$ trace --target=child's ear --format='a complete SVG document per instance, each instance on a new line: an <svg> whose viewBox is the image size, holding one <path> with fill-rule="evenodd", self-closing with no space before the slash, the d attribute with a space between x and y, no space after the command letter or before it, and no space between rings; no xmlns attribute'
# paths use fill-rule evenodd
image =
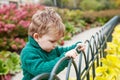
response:
<svg viewBox="0 0 120 80"><path fill-rule="evenodd" d="M38 41L39 35L38 33L34 33L33 36L33 37L36 41L37 39Z"/></svg>

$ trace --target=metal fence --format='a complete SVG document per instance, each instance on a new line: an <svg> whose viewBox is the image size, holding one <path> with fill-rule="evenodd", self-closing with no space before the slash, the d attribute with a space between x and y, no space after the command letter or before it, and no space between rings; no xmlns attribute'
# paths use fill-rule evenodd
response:
<svg viewBox="0 0 120 80"><path fill-rule="evenodd" d="M101 58L106 56L104 54L104 50L106 47L106 42L107 42L111 41L112 37L111 35L115 27L119 22L120 24L120 16L116 16L114 17L103 26L102 26L101 30L100 30L93 35L92 35L90 39L85 41L86 47L86 48L85 52L80 52L79 57L79 61L77 65L76 62L71 58L65 57L59 60L55 66L54 67L51 73L50 74L46 73L41 74L37 76L34 78L32 79L35 80L40 80L46 78L48 78L48 80L60 80L60 79L56 73L57 70L59 65L65 60L68 60L69 58L69 62L66 73L66 77L65 80L69 80L69 75L71 68L71 66L72 64L75 70L76 76L76 80L90 80L90 74L92 74L92 76L93 80L94 80L95 76L96 76L95 69L98 66L102 66L102 63L100 61ZM83 62L85 65L84 69L83 67ZM92 70L92 72L89 71Z"/></svg>

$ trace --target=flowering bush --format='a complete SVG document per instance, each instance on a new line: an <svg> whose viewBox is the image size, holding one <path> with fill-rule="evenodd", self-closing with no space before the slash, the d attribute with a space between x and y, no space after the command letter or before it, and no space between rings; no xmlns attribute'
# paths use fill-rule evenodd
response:
<svg viewBox="0 0 120 80"><path fill-rule="evenodd" d="M107 42L107 47L105 51L107 52L107 54L106 58L104 58L101 60L103 64L103 66L101 67L97 67L96 71L96 75L95 80L119 80L120 78L120 63L119 65L120 61L120 24L116 26L114 31L112 35L113 37L112 38L112 42Z"/></svg>
<svg viewBox="0 0 120 80"><path fill-rule="evenodd" d="M0 38L0 50L5 50L16 51L20 51L18 50L24 47L22 46L24 46L27 39L26 40L27 36L27 29L30 23L31 17L35 12L35 11L39 9L41 10L45 7L44 6L38 5L31 5L33 4L27 5L28 4L24 5L21 5L18 9L15 4L11 4L9 5L2 5L2 7L0 9L0 35L1 33Z"/></svg>

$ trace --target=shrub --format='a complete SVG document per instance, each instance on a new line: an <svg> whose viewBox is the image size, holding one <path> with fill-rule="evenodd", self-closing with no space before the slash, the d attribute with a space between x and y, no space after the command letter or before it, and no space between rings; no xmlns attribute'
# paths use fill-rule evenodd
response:
<svg viewBox="0 0 120 80"><path fill-rule="evenodd" d="M120 10L118 9L110 9L110 10L96 11L86 11L82 14L81 18L84 20L86 21L84 22L91 23L96 22L96 21L101 23L102 21L103 25L105 23L113 17L120 14ZM91 15L92 15L92 16L91 17Z"/></svg>
<svg viewBox="0 0 120 80"><path fill-rule="evenodd" d="M0 38L0 50L4 50L17 51L17 52L22 48L23 48L27 39L26 40L27 36L27 30L31 20L31 17L38 9L41 10L45 7L44 6L38 5L31 5L33 4L27 5L28 4L24 5L21 5L18 9L15 4L11 4L9 5L2 5L0 9L0 35L1 33Z"/></svg>
<svg viewBox="0 0 120 80"><path fill-rule="evenodd" d="M67 24L66 27L71 26L73 26L73 28L76 28L69 33L70 34L74 34L72 33L80 32L81 28L82 28L87 24L84 22L85 21L81 19L81 16L83 12L79 10L71 10L64 8L66 9L63 9L57 8L57 11L61 16L63 20L64 24ZM67 32L69 32L68 28L67 30L66 28ZM68 26L68 24L69 24L69 25ZM77 31L76 32L76 30L77 30Z"/></svg>
<svg viewBox="0 0 120 80"><path fill-rule="evenodd" d="M93 1L88 0L84 0L80 3L80 7L84 10L97 10L100 5L100 3L96 0L91 0Z"/></svg>
<svg viewBox="0 0 120 80"><path fill-rule="evenodd" d="M107 47L105 51L107 52L107 54L106 58L101 59L101 60L103 64L103 66L99 67L96 68L96 75L95 80L119 80L120 78L120 63L119 65L120 61L120 48L119 50L120 46L120 24L116 26L114 31L112 35L113 39L112 37L112 42L108 42L107 45Z"/></svg>
<svg viewBox="0 0 120 80"><path fill-rule="evenodd" d="M13 53L9 51L1 51L0 54L0 75L12 74L16 74L15 73L20 71L21 70L20 66L20 62L19 55L14 52Z"/></svg>

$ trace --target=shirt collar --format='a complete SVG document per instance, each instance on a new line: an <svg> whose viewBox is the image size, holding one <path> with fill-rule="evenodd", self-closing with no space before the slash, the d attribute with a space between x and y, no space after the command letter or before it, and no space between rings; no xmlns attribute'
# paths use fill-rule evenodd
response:
<svg viewBox="0 0 120 80"><path fill-rule="evenodd" d="M32 36L28 36L28 39L31 45L35 47L39 47L40 48L39 44L36 42Z"/></svg>
<svg viewBox="0 0 120 80"><path fill-rule="evenodd" d="M28 36L29 43L33 46L37 48L46 53L49 53L45 51L44 51L34 39L32 36Z"/></svg>

